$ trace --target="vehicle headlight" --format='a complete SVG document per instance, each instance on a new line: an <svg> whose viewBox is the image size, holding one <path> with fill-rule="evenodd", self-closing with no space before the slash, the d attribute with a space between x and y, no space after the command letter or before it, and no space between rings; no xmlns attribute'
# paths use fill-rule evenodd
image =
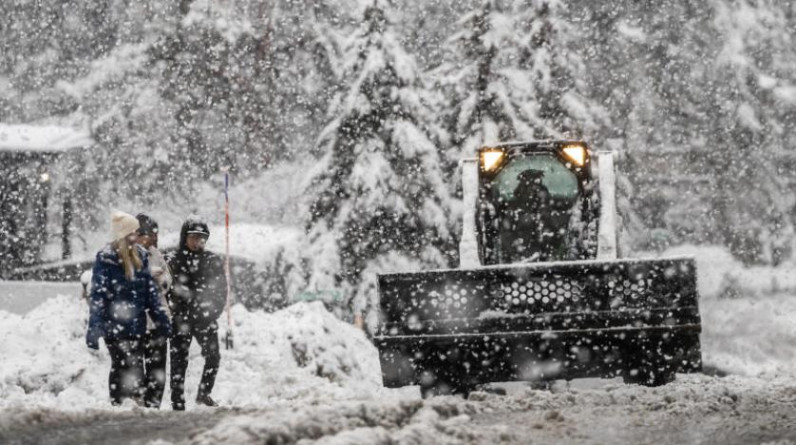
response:
<svg viewBox="0 0 796 445"><path fill-rule="evenodd" d="M505 157L505 151L498 149L487 149L482 151L481 152L481 163L482 167L485 172L493 172L497 170L500 166Z"/></svg>
<svg viewBox="0 0 796 445"><path fill-rule="evenodd" d="M561 150L566 158L571 161L574 165L578 167L582 167L585 163L587 158L587 151L585 146L577 144L572 144L563 146Z"/></svg>

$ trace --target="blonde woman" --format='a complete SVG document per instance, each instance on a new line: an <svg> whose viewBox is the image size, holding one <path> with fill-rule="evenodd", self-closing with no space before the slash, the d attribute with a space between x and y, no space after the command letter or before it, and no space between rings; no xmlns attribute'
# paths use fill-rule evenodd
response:
<svg viewBox="0 0 796 445"><path fill-rule="evenodd" d="M172 327L162 305L158 287L150 272L146 250L136 244L139 222L134 216L118 211L111 215L112 242L97 254L93 269L90 299L90 315L86 340L88 348L99 349L99 338L103 337L112 362L109 378L109 392L112 405L120 405L125 398L132 398L139 404L143 396L143 338L147 330L147 314L151 317L161 335L170 336Z"/></svg>

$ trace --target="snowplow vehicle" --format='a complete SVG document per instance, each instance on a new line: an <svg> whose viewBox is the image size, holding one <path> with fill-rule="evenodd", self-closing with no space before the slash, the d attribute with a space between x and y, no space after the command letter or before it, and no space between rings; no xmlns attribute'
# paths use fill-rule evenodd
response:
<svg viewBox="0 0 796 445"><path fill-rule="evenodd" d="M389 387L419 385L423 396L457 393L466 394L482 383L516 381L541 382L589 377L622 378L626 382L658 387L675 379L675 373L701 372L700 319L694 258L686 257L646 259L619 259L613 154L608 152L593 153L584 141L546 141L499 144L480 148L476 159L462 161L463 213L459 267L454 269L378 275L380 321L374 340L379 351L384 386Z"/></svg>

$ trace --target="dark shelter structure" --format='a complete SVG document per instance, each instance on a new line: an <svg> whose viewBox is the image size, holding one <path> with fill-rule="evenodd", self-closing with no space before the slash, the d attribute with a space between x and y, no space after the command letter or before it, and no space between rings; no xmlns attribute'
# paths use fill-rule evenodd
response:
<svg viewBox="0 0 796 445"><path fill-rule="evenodd" d="M60 162L66 153L89 146L92 142L88 133L69 128L52 126L12 125L0 124L0 278L8 278L10 272L17 268L36 264L49 258L44 258L45 249L50 243L60 244L60 258L67 258L71 255L70 232L73 208L68 195L58 196L54 184L66 173L59 169ZM57 221L50 221L52 215L57 215Z"/></svg>

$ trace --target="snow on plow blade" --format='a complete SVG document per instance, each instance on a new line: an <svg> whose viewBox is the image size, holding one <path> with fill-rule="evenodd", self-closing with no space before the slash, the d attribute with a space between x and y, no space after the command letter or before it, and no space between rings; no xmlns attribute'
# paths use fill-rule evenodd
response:
<svg viewBox="0 0 796 445"><path fill-rule="evenodd" d="M582 377L622 377L627 381L651 385L663 384L673 379L676 372L696 372L701 370L699 335L701 330L694 260L690 258L647 260L588 261L492 266L468 270L448 270L380 275L379 282L381 325L374 340L380 353L384 384L389 387L418 384L429 387L443 386L464 391L476 384L499 381L568 379Z"/></svg>

